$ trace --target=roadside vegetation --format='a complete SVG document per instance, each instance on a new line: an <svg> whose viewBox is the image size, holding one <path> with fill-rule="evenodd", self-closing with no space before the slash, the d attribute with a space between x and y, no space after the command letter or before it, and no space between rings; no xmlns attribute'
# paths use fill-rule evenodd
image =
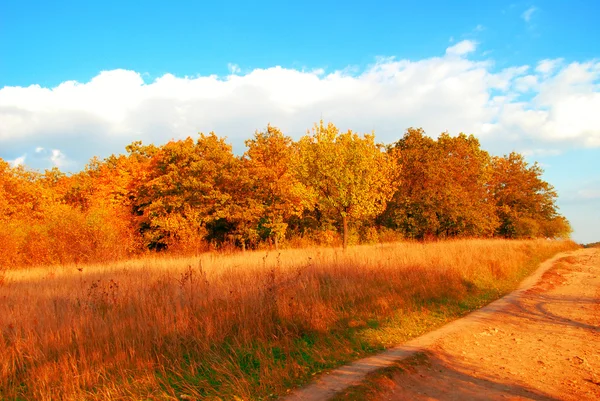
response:
<svg viewBox="0 0 600 401"><path fill-rule="evenodd" d="M229 255L210 253L190 258L148 257L109 264L67 265L50 268L32 268L6 271L0 288L0 399L46 400L175 399L270 399L310 380L313 375L416 336L484 304L513 289L521 279L545 259L558 252L578 247L571 241L474 239L424 243L410 242L349 247L345 252L340 248L314 248L274 251L251 251Z"/></svg>
<svg viewBox="0 0 600 401"><path fill-rule="evenodd" d="M212 133L160 145L131 143L124 154L91 160L83 171L68 174L56 169L39 172L0 161L0 399L38 400L177 399L270 399L308 381L313 375L418 335L505 294L544 259L578 245L567 240L572 229L556 207L556 192L543 178L540 166L527 163L522 155L490 156L473 136L442 134L434 140L419 129L408 129L397 142L386 145L376 143L374 134L345 133L322 121L296 142L271 125L246 142L246 153L236 156L225 140Z"/></svg>

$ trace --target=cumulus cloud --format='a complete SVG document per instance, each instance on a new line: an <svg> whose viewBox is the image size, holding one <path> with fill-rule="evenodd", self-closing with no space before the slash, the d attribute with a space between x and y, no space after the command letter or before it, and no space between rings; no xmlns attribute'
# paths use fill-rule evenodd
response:
<svg viewBox="0 0 600 401"><path fill-rule="evenodd" d="M544 59L534 68L518 65L496 71L493 60L478 61L468 58L478 48L475 42L466 40L449 47L443 56L416 60L378 58L368 68L327 71L320 68L309 70L274 67L242 73L239 66L230 64L230 75L182 77L166 74L147 83L138 72L126 70L103 71L88 82L67 81L53 88L32 85L28 87L5 87L0 90L0 157L11 158L28 152L54 166L79 168L94 155L102 157L122 152L125 145L136 140L160 144L171 140L211 131L228 138L237 153L243 151L243 140L271 122L296 139L304 134L311 124L321 118L336 123L340 128L366 132L375 131L379 141L388 143L399 139L408 126L422 127L433 137L444 131L473 133L481 138L487 148L497 153L513 150L556 148L564 144L571 146L600 146L600 92L598 88L600 64L595 62L565 64Z"/></svg>
<svg viewBox="0 0 600 401"><path fill-rule="evenodd" d="M476 47L476 42L469 40L464 40L446 49L446 54L454 56L461 56L475 51Z"/></svg>
<svg viewBox="0 0 600 401"><path fill-rule="evenodd" d="M563 61L564 60L560 58L558 59L545 59L538 62L536 69L537 72L546 76L547 75L552 73L561 65Z"/></svg>
<svg viewBox="0 0 600 401"><path fill-rule="evenodd" d="M514 81L514 85L515 89L519 92L528 92L534 90L538 87L538 77L534 75L527 75L525 76L517 77Z"/></svg>
<svg viewBox="0 0 600 401"><path fill-rule="evenodd" d="M66 156L58 149L52 149L51 151L50 158L49 158L53 165L54 166L60 168L64 167L69 165L70 163Z"/></svg>
<svg viewBox="0 0 600 401"><path fill-rule="evenodd" d="M11 167L15 167L21 165L23 165L26 159L26 155L22 155L22 156L16 158L12 160L9 160L7 161Z"/></svg>
<svg viewBox="0 0 600 401"><path fill-rule="evenodd" d="M231 74L237 74L241 72L239 65L232 63L228 63L228 68Z"/></svg>

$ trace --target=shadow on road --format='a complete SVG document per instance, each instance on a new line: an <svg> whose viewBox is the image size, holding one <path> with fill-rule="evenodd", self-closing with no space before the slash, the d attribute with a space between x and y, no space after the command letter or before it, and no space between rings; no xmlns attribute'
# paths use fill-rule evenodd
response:
<svg viewBox="0 0 600 401"><path fill-rule="evenodd" d="M374 399L381 400L503 400L509 399L549 401L557 401L561 399L536 390L508 378L488 376L477 371L470 365L466 365L458 359L439 351L427 351L400 362L383 372L379 372L370 377L363 385L348 389L334 398L335 401L364 400Z"/></svg>

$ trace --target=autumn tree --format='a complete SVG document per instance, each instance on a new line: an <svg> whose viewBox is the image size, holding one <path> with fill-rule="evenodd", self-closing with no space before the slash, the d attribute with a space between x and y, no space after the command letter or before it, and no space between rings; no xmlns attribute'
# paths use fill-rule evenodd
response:
<svg viewBox="0 0 600 401"><path fill-rule="evenodd" d="M436 212L439 206L437 193L439 182L443 180L443 170L439 169L438 161L439 157L439 150L435 141L426 135L423 130L410 128L401 139L389 147L389 156L396 160L397 169L395 191L383 214L379 217L379 221L386 226L398 230L410 238L422 238L428 235L433 235L438 230L439 226Z"/></svg>
<svg viewBox="0 0 600 401"><path fill-rule="evenodd" d="M396 159L399 167L397 189L384 214L379 219L388 226L399 230L405 235L412 238L470 236L489 236L493 234L498 222L495 213L495 206L489 195L489 184L492 172L489 154L481 149L479 142L475 137L463 134L453 137L443 132L436 141L425 135L423 130L410 128L403 137L389 148L390 155Z"/></svg>
<svg viewBox="0 0 600 401"><path fill-rule="evenodd" d="M6 266L15 265L23 262L23 244L30 239L31 228L43 221L46 199L42 190L38 184L39 174L28 170L21 166L10 167L10 164L0 158L0 245L0 270Z"/></svg>
<svg viewBox="0 0 600 401"><path fill-rule="evenodd" d="M243 246L247 240L254 238L256 211L257 207L250 194L248 175L242 167L240 160L233 155L231 148L224 140L213 133L207 135L201 134L196 142L190 138L178 141L172 141L161 147L152 155L146 179L135 195L135 211L140 217L140 229L149 248L159 248L188 242L197 243L220 227L233 233Z"/></svg>
<svg viewBox="0 0 600 401"><path fill-rule="evenodd" d="M43 210L50 197L44 190L44 186L40 185L41 179L41 173L28 169L21 165L11 167L5 160L0 159L0 221L7 221L13 219L22 219L31 220L43 218Z"/></svg>
<svg viewBox="0 0 600 401"><path fill-rule="evenodd" d="M228 241L242 247L257 245L259 240L272 239L276 248L289 227L298 231L335 223L343 235L343 247L347 248L349 226L360 224L371 229L374 222L394 229L411 238L470 236L536 237L565 238L572 232L569 222L558 213L556 192L542 177L542 169L536 164L530 165L517 152L503 157L490 157L473 136L441 134L437 139L430 138L420 129L409 129L403 137L384 151L372 134L340 133L335 126L321 122L296 143L270 125L246 142L247 150L242 157L234 156L230 145L213 133L157 146L135 142L126 147L127 154L111 156L103 160L94 157L79 173L66 174L55 168L40 173L21 166L11 166L0 158L0 266L31 264L80 263L120 259L141 249L199 250L207 241L221 243ZM330 230L322 230L320 240L332 244Z"/></svg>
<svg viewBox="0 0 600 401"><path fill-rule="evenodd" d="M444 171L443 175L444 179L440 183L440 203L438 235L442 235L446 237L459 236L492 236L498 224L498 220L495 213L495 205L489 194L489 184L492 177L491 159L488 153L480 148L480 142L472 135L466 135L462 133L454 137L446 133L442 133L438 138L437 143L440 156L438 168Z"/></svg>
<svg viewBox="0 0 600 401"><path fill-rule="evenodd" d="M292 216L299 216L303 211L306 191L304 187L296 177L293 167L293 158L292 139L284 135L280 130L268 124L266 131L255 133L254 138L246 141L247 150L244 156L245 167L253 182L253 191L252 195L256 200L261 210L261 215L264 220L263 226L268 229L277 250L279 240L284 236L287 228L287 220Z"/></svg>
<svg viewBox="0 0 600 401"><path fill-rule="evenodd" d="M89 205L94 194L95 182L85 171L69 177L55 168L41 173L29 170L21 166L6 169L7 165L0 162L0 241L3 245L0 255L0 263L15 265L22 264L43 264L74 263L122 258L127 255L128 234L124 238L120 229L126 221L127 212L118 214L98 202L94 208ZM85 197L77 198L77 202L70 202L68 195L74 193L74 187L87 179Z"/></svg>
<svg viewBox="0 0 600 401"><path fill-rule="evenodd" d="M65 175L57 169L47 170L43 175L41 181L44 186L50 188L55 197L52 208L46 213L46 218L57 221L51 235L55 238L63 238L64 245L57 246L57 248L63 247L62 253L76 263L94 260L113 260L125 257L136 250L136 239L126 187L132 179L124 156L112 156L104 160L93 157L81 172L70 175ZM118 163L113 162L120 159Z"/></svg>
<svg viewBox="0 0 600 401"><path fill-rule="evenodd" d="M393 192L392 181L392 163L380 145L376 144L373 134L359 135L351 131L341 134L332 123L325 125L322 120L313 130L298 142L298 164L297 171L301 181L316 194L317 202L322 209L338 216L342 220L343 246L345 250L348 243L348 226L349 220L375 216L384 209Z"/></svg>
<svg viewBox="0 0 600 401"><path fill-rule="evenodd" d="M552 186L541 178L543 171L537 163L529 165L521 154L513 152L506 156L493 158L493 170L492 193L497 209L500 224L497 230L497 234L508 238L531 237L568 237L571 231L568 221L559 215L556 203L557 194Z"/></svg>

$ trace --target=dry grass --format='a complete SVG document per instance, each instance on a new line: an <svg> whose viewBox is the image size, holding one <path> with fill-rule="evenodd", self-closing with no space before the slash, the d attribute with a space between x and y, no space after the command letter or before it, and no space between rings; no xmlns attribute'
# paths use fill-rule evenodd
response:
<svg viewBox="0 0 600 401"><path fill-rule="evenodd" d="M373 351L389 342L408 337L510 289L540 261L560 251L577 247L571 242L548 241L466 240L425 244L407 243L353 247L344 252L334 249L309 249L227 255L208 254L193 258L140 259L106 265L70 266L7 271L0 285L0 399L48 400L53 399L187 399L218 396L223 398L266 399L309 379L312 374ZM384 334L392 328L397 334L390 338Z"/></svg>

